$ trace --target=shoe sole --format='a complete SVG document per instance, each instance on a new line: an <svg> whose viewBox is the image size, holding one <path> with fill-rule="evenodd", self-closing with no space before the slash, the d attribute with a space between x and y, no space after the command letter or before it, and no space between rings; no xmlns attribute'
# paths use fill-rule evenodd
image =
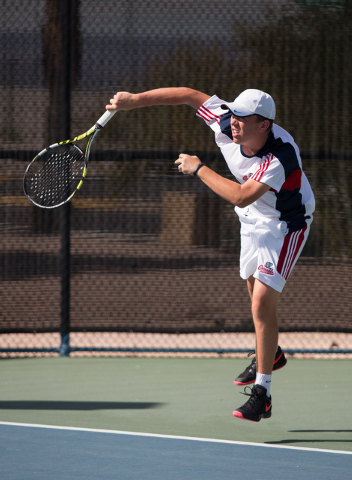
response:
<svg viewBox="0 0 352 480"><path fill-rule="evenodd" d="M252 380L248 382L244 383L245 382L239 382L235 380L234 383L235 385L244 386L252 384L256 381L254 380L256 379Z"/></svg>
<svg viewBox="0 0 352 480"><path fill-rule="evenodd" d="M261 419L267 419L271 417L271 411L269 415L268 414L264 414L259 420L252 420L244 417L243 414L237 411L234 411L233 414L234 417L244 420L249 421L254 423L258 423Z"/></svg>
<svg viewBox="0 0 352 480"><path fill-rule="evenodd" d="M241 386L245 386L251 384L253 384L255 381L255 379L252 380L248 382L239 382L235 380L234 383L236 385ZM275 369L273 367L273 372L281 369L286 366L287 362L286 360L286 363L283 365Z"/></svg>

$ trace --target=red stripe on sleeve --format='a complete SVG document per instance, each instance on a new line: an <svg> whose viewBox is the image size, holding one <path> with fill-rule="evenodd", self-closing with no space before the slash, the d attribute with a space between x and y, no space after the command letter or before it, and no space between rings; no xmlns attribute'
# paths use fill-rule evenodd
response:
<svg viewBox="0 0 352 480"><path fill-rule="evenodd" d="M198 109L197 114L197 115L204 119L205 121L209 121L216 120L216 121L219 125L219 119L222 117L214 114L205 107L203 106L202 106Z"/></svg>
<svg viewBox="0 0 352 480"><path fill-rule="evenodd" d="M211 116L215 119L216 118L220 118L218 117L220 116L216 115L209 110L205 107L203 105L199 108L202 109L203 109L205 113L206 113Z"/></svg>
<svg viewBox="0 0 352 480"><path fill-rule="evenodd" d="M198 109L197 115L204 119L204 120L208 121L212 120L210 119L203 114Z"/></svg>
<svg viewBox="0 0 352 480"><path fill-rule="evenodd" d="M261 164L259 168L251 178L257 181L260 181L263 176L265 172L268 168L272 159L273 159L273 155L271 154L269 154L266 158L264 162Z"/></svg>
<svg viewBox="0 0 352 480"><path fill-rule="evenodd" d="M221 117L212 113L207 109L204 107L200 107L197 112L197 115L207 122L211 122L212 120L216 120L216 122L219 126L220 124L220 120L219 120Z"/></svg>

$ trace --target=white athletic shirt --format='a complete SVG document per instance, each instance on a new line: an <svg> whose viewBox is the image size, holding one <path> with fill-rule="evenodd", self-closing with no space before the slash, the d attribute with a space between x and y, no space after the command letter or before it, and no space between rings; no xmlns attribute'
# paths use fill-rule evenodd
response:
<svg viewBox="0 0 352 480"><path fill-rule="evenodd" d="M244 208L235 207L236 212L242 222L254 224L261 228L268 229L278 236L300 230L306 226L306 220L312 217L315 207L314 195L307 179L302 169L302 163L298 147L291 135L278 125L274 124L264 147L253 156L248 156L243 153L242 147L233 142L230 124L231 112L225 112L221 107L225 102L214 95L204 103L197 111L197 116L201 117L212 129L215 133L215 140L221 151L231 172L241 185L249 178L271 186L270 190L248 207Z"/></svg>

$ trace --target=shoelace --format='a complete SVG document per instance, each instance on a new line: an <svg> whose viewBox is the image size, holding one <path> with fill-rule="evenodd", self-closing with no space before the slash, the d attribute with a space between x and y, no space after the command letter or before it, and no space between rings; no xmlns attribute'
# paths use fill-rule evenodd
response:
<svg viewBox="0 0 352 480"><path fill-rule="evenodd" d="M249 351L247 355L248 359L251 356L255 354L255 350L251 350L253 351ZM255 356L252 360L252 361L249 367L246 368L251 368L253 364L256 364L256 358Z"/></svg>
<svg viewBox="0 0 352 480"><path fill-rule="evenodd" d="M244 392L240 392L241 394L251 397L257 396L256 393L253 393L253 388L251 388L247 386L244 387ZM249 389L251 393L246 393L246 389Z"/></svg>
<svg viewBox="0 0 352 480"><path fill-rule="evenodd" d="M239 392L242 394L250 397L251 398L247 401L246 405L251 407L253 411L253 406L254 398L258 396L255 392L254 394L253 391L254 389L247 386L244 388L244 392ZM250 393L246 393L246 389L249 389L250 391Z"/></svg>

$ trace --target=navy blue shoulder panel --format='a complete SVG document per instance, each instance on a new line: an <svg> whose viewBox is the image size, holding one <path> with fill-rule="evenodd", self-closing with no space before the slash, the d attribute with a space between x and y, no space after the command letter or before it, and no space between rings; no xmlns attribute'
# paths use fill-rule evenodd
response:
<svg viewBox="0 0 352 480"><path fill-rule="evenodd" d="M265 145L262 150L256 154L261 157L271 154L279 160L284 169L285 175L285 181L280 191L275 193L276 197L276 208L280 213L280 220L286 221L290 233L301 229L306 226L306 211L305 206L302 201L302 195L300 192L302 172L294 146L288 142L283 142L281 138L275 138L271 131Z"/></svg>
<svg viewBox="0 0 352 480"><path fill-rule="evenodd" d="M268 155L270 153L276 157L279 160L283 167L285 172L285 180L289 177L294 170L300 169L299 163L295 149L292 144L288 143L289 142L284 143L281 138L275 139L273 134L270 132L268 140L260 152L257 153L256 156L261 157Z"/></svg>
<svg viewBox="0 0 352 480"><path fill-rule="evenodd" d="M230 123L232 114L231 112L228 112L221 116L220 121L220 128L222 133L226 135L232 140L233 140Z"/></svg>

